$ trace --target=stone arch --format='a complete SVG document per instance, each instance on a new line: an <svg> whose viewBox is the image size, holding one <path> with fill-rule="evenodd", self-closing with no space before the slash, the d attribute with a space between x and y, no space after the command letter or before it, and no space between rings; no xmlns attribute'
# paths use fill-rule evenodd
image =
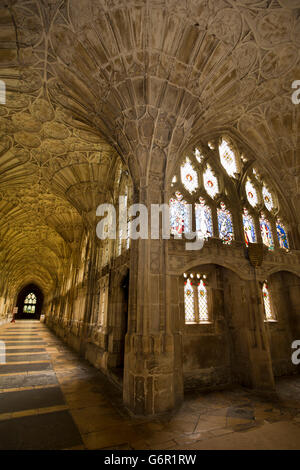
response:
<svg viewBox="0 0 300 470"><path fill-rule="evenodd" d="M43 303L44 299L44 295L42 291L38 285L33 283L29 283L22 288L19 292L17 298L16 306L18 307L18 313L15 318L18 319L39 319L42 312ZM32 292L36 297L37 303L36 301L36 306L34 314L24 313L23 311L24 303L26 296Z"/></svg>
<svg viewBox="0 0 300 470"><path fill-rule="evenodd" d="M185 272L205 273L211 293L210 297L212 314L210 323L204 324L185 324L184 317L183 275L179 276L179 299L180 321L183 345L183 369L184 381L186 390L223 388L237 384L249 387L268 388L273 386L273 377L268 354L268 347L264 337L264 347L260 350L261 357L257 358L255 365L251 360L254 354L258 354L259 347L255 338L251 338L253 325L256 315L260 315L261 311L256 289L256 282L241 278L236 272L220 263L210 264L204 262L196 264ZM260 374L258 365L264 356L264 375Z"/></svg>

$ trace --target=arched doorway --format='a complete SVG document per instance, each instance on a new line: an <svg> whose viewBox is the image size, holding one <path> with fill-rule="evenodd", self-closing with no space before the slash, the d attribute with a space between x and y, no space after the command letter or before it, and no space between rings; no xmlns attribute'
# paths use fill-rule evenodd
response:
<svg viewBox="0 0 300 470"><path fill-rule="evenodd" d="M42 311L43 299L43 294L41 290L36 284L30 284L26 286L19 292L17 300L18 314L16 315L16 319L39 319Z"/></svg>

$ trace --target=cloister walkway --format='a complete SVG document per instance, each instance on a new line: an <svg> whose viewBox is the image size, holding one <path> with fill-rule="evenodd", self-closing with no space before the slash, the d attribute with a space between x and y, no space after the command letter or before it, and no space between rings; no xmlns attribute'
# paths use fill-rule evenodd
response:
<svg viewBox="0 0 300 470"><path fill-rule="evenodd" d="M18 322L0 327L0 339L5 345L5 363L0 364L0 449L170 449L300 449L300 376L282 379L277 383L277 396L265 398L240 388L226 391L206 393L188 393L181 408L167 415L154 418L132 418L122 404L121 391L111 384L103 374L73 352L43 324L37 321L16 321Z"/></svg>

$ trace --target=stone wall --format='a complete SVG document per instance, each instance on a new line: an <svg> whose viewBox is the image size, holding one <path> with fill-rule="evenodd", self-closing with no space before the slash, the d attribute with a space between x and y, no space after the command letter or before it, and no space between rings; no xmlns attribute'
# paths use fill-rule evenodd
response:
<svg viewBox="0 0 300 470"><path fill-rule="evenodd" d="M291 347L293 341L300 338L299 333L300 311L298 306L298 312L294 311L293 296L298 289L297 298L299 299L299 278L290 273L284 272L279 272L271 276L269 284L272 298L272 306L274 310L276 318L276 322L266 322L270 344L273 370L275 377L292 374L298 372L298 368L292 364L291 357L293 351Z"/></svg>
<svg viewBox="0 0 300 470"><path fill-rule="evenodd" d="M183 369L185 390L190 389L214 388L227 385L232 383L231 362L231 356L230 352L231 344L230 334L225 317L224 302L224 292L222 280L220 278L222 268L215 265L204 265L193 271L203 273L207 276L207 284L209 291L209 297L210 323L196 324L184 324L183 281L183 277L179 277L179 284L181 303L181 320L183 339Z"/></svg>

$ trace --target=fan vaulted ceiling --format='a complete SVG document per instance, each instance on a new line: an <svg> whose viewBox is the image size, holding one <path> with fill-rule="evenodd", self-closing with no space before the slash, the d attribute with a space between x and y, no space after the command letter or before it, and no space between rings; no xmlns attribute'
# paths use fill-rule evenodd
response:
<svg viewBox="0 0 300 470"><path fill-rule="evenodd" d="M135 147L153 145L153 134L159 148L166 148L167 162L171 159L176 139L183 148L222 130L229 131L246 144L273 179L278 192L288 198L292 215L299 224L300 201L299 197L300 107L291 102L292 82L300 78L300 0L76 0L7 0L0 2L0 77L7 86L6 105L0 105L0 260L1 276L7 276L16 287L25 282L36 281L47 291L54 286L63 265L77 245L83 230L88 227L93 229L95 211L98 204L107 197L118 151L127 162L133 176L137 178L143 175L145 164L134 155ZM159 120L161 124L160 132L153 131ZM170 140L168 132L173 135L172 146L168 146Z"/></svg>

